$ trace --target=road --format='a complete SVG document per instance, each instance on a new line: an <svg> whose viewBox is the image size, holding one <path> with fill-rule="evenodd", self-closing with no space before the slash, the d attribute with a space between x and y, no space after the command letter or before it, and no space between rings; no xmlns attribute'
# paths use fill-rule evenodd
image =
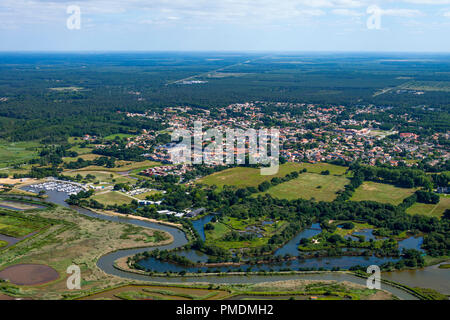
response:
<svg viewBox="0 0 450 320"><path fill-rule="evenodd" d="M196 78L213 74L234 67L250 63L259 60L265 59L271 57L270 55L266 56L257 58L250 60L246 60L246 61L227 66L223 67L203 73L198 74L185 78L167 83L166 86L174 84L183 83L181 82L192 80Z"/></svg>

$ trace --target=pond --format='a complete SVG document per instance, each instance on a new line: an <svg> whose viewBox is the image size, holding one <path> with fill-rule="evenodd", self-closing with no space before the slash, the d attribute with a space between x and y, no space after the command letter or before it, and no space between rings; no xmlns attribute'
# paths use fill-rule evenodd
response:
<svg viewBox="0 0 450 320"><path fill-rule="evenodd" d="M214 217L214 215L207 215L197 220L193 220L192 223L194 228L198 233L203 241L205 241L205 234L204 227L207 223L211 222Z"/></svg>
<svg viewBox="0 0 450 320"><path fill-rule="evenodd" d="M322 231L319 223L317 223L310 225L312 226L300 232L292 239L288 242L282 247L275 251L275 255L279 256L283 256L287 254L289 254L292 256L298 256L299 253L298 248L299 243L302 238L310 238L321 233Z"/></svg>
<svg viewBox="0 0 450 320"><path fill-rule="evenodd" d="M401 250L404 249L415 249L422 252L425 252L421 247L423 243L423 237L409 237L409 238L402 240L398 242L400 251Z"/></svg>

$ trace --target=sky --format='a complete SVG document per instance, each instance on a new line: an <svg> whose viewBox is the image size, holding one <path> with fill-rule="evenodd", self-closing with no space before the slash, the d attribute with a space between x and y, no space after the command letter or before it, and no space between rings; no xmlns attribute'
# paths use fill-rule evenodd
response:
<svg viewBox="0 0 450 320"><path fill-rule="evenodd" d="M209 0L81 0L77 1L59 0L0 0L0 51L311 51L450 52L450 0Z"/></svg>

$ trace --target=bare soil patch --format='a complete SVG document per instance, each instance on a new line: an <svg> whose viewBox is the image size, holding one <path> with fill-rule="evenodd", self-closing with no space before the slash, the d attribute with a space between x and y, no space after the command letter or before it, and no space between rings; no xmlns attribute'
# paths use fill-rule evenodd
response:
<svg viewBox="0 0 450 320"><path fill-rule="evenodd" d="M0 278L8 281L14 284L19 285L37 285L46 283L55 280L59 278L58 272L54 269L46 265L38 264L18 264L6 268L0 272Z"/></svg>

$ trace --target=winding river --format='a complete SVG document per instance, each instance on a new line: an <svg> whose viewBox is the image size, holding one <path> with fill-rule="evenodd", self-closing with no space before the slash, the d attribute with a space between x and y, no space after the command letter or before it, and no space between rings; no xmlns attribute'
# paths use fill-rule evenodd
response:
<svg viewBox="0 0 450 320"><path fill-rule="evenodd" d="M81 214L98 219L128 224L165 231L171 234L175 240L171 243L163 246L120 250L106 254L98 260L97 266L106 273L112 275L128 279L164 283L182 283L197 282L220 283L253 283L299 279L310 280L326 280L347 281L364 285L366 280L349 274L336 272L274 275L237 275L211 276L207 275L199 277L192 276L178 277L160 277L122 271L114 267L114 262L120 258L156 249L164 250L177 248L189 243L183 231L176 228L147 221L99 214L83 208L68 205L64 200L69 196L63 192L47 191L47 201L55 203L75 210ZM272 264L251 266L252 271L267 270L282 270L286 268L311 267L323 267L327 270L337 266L344 269L357 264L364 265L381 264L392 258L362 257L353 257L317 258ZM450 293L450 287L446 286L442 287L442 282L450 283L450 270L439 269L443 273L438 280L439 286L432 286L436 280L436 274L431 279L435 281L427 282L427 273L425 268L421 275L422 279L421 286L437 289L444 293ZM163 272L168 270L177 272L182 270L198 272L198 269L192 270L166 262L159 261L149 258L140 263L146 267L151 266L152 270ZM292 252L302 237L311 236L318 232L317 227L313 225L310 229L303 231L275 253L281 255ZM387 284L382 284L382 288L402 299L417 300L414 296L402 290ZM411 285L407 273L403 272L389 274L388 279ZM180 252L184 255L198 257L196 252ZM237 271L225 266L221 271ZM242 270L249 269L243 266ZM415 241L420 242L420 239Z"/></svg>

